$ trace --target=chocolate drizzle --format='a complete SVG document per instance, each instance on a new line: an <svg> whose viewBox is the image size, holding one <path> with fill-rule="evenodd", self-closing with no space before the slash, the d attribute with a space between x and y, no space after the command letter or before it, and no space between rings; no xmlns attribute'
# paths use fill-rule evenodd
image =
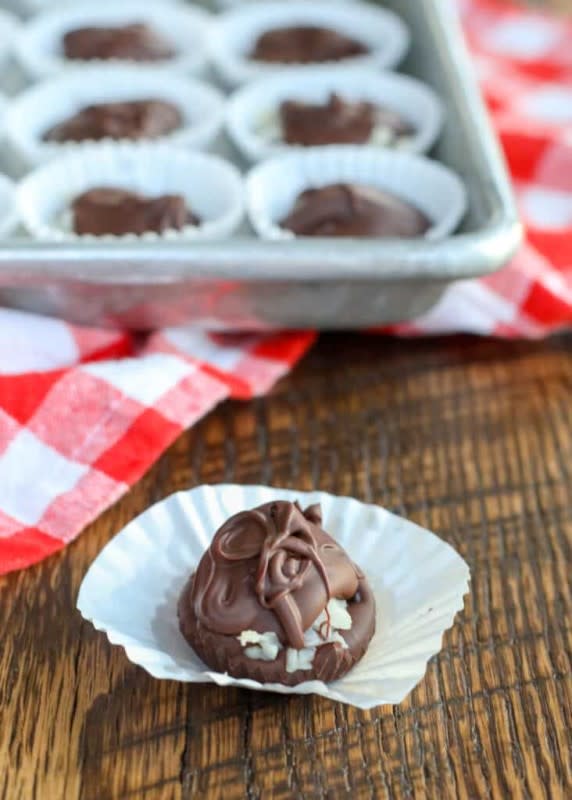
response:
<svg viewBox="0 0 572 800"><path fill-rule="evenodd" d="M304 633L327 607L329 600L334 597L349 600L356 595L362 575L343 550L321 527L320 506L311 506L305 511L296 503L278 501L235 515L217 532L209 549L201 561L193 579L192 602L196 618L210 631L235 636L248 629L261 633L274 631L284 645L297 649L304 648ZM328 620L326 638L330 628Z"/></svg>
<svg viewBox="0 0 572 800"><path fill-rule="evenodd" d="M304 646L304 631L299 610L292 598L292 593L301 587L311 564L315 566L325 586L328 602L331 598L330 584L325 567L317 551L316 541L309 527L291 533L288 526L289 518L283 526L278 518L277 503L270 505L269 516L275 530L263 541L256 578L256 592L262 607L273 609L278 616L285 630L288 641L299 650ZM299 505L295 503L291 510L296 509L303 513Z"/></svg>

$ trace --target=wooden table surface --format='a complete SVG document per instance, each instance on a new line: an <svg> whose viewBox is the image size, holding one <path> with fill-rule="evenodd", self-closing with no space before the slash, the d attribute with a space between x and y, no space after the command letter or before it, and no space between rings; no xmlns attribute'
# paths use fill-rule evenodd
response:
<svg viewBox="0 0 572 800"><path fill-rule="evenodd" d="M408 342L340 335L325 336L303 364L268 398L246 404L226 404L178 442L138 486L63 553L32 569L0 580L0 799L5 800L108 800L168 798L336 800L340 798L563 798L572 796L572 612L570 574L572 555L572 339L520 345L463 339ZM292 698L154 681L83 621L74 609L78 587L90 563L113 534L147 506L171 492L201 483L229 480L333 491L380 503L438 532L467 558L472 571L472 594L440 653L430 662L426 677L403 705L364 712L316 698ZM570 0L553 0L554 6L570 7Z"/></svg>
<svg viewBox="0 0 572 800"><path fill-rule="evenodd" d="M100 800L134 798L314 799L406 797L455 798L562 798L571 796L571 667L572 633L570 576L572 529L572 339L533 344L498 343L464 338L405 343L375 337L326 335L298 369L269 398L245 404L226 404L178 442L135 490L60 555L38 567L0 580L0 798L12 800ZM430 662L426 677L403 705L364 712L317 698L291 698L153 680L78 616L73 607L82 576L102 546L132 517L168 493L203 482L228 480L332 491L378 502L438 532L467 558L472 571L472 594L440 654Z"/></svg>

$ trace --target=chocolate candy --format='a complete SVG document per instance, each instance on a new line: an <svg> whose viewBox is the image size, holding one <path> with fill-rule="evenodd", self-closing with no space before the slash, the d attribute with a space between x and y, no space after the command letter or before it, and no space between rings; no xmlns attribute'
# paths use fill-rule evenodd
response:
<svg viewBox="0 0 572 800"><path fill-rule="evenodd" d="M297 503L276 501L233 516L220 528L183 591L178 606L180 628L187 641L210 668L239 677L249 677L262 682L279 682L290 686L311 679L330 681L343 676L364 654L375 630L375 601L366 578L339 544L321 528L321 509L315 505L303 511Z"/></svg>
<svg viewBox="0 0 572 800"><path fill-rule="evenodd" d="M279 108L284 140L288 145L315 146L332 144L365 143L371 138L376 120L376 110L372 104L365 102L349 102L342 99L333 93L326 104L310 104L294 101L285 101Z"/></svg>
<svg viewBox="0 0 572 800"><path fill-rule="evenodd" d="M68 142L79 142L87 140L100 140L105 138L138 140L144 138L152 139L168 134L181 127L183 121L181 113L175 105L161 100L151 99L128 102L114 102L91 105L84 108L71 117L53 126L43 136L44 141L61 143Z"/></svg>
<svg viewBox="0 0 572 800"><path fill-rule="evenodd" d="M96 236L111 235L120 236L128 234L140 235L146 232L162 233L168 230L180 230L186 226L199 224L199 218L187 209L184 197L177 195L167 195L151 198L117 188L105 187L91 189L76 198L72 204L73 230L79 235L92 235Z"/></svg>
<svg viewBox="0 0 572 800"><path fill-rule="evenodd" d="M287 64L303 64L336 61L365 54L369 51L362 43L343 34L327 28L314 26L296 26L269 30L260 36L251 52L251 59L270 63Z"/></svg>
<svg viewBox="0 0 572 800"><path fill-rule="evenodd" d="M173 57L175 53L170 44L144 23L135 23L119 27L92 26L84 27L70 31L63 36L63 51L66 58L72 60L109 60L114 59L144 62L149 62L165 60Z"/></svg>
<svg viewBox="0 0 572 800"><path fill-rule="evenodd" d="M281 226L299 236L352 237L386 237L413 238L423 236L431 226L430 220L420 211L413 206L388 193L367 187L342 184L335 184L320 188L307 190L300 195L289 215L281 222Z"/></svg>

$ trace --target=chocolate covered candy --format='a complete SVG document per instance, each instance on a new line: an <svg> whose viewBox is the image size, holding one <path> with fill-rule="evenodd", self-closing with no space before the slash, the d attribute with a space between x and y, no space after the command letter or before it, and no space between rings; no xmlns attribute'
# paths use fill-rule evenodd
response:
<svg viewBox="0 0 572 800"><path fill-rule="evenodd" d="M44 141L61 143L91 140L96 141L106 138L136 140L146 138L153 139L170 133L181 127L183 121L181 113L176 106L171 103L156 99L129 101L96 104L85 107L69 118L58 123L49 129L43 136Z"/></svg>
<svg viewBox="0 0 572 800"><path fill-rule="evenodd" d="M284 141L290 145L313 146L352 143L360 144L368 141L374 129L376 118L374 105L366 102L347 102L333 93L325 104L311 104L291 100L281 103L280 115Z"/></svg>
<svg viewBox="0 0 572 800"><path fill-rule="evenodd" d="M88 26L72 30L66 33L63 38L63 50L65 58L72 60L109 60L114 59L144 62L148 62L165 60L173 57L175 52L170 44L162 37L145 24L141 23L135 23L123 26Z"/></svg>
<svg viewBox="0 0 572 800"><path fill-rule="evenodd" d="M177 195L166 195L155 197L148 197L121 189L109 187L102 187L88 190L75 199L72 204L73 229L76 234L100 236L109 235L120 236L128 234L142 235L147 232L163 233L168 230L180 230L189 225L197 225L201 221L187 208L184 197Z"/></svg>
<svg viewBox="0 0 572 800"><path fill-rule="evenodd" d="M305 64L337 61L365 54L369 51L364 44L339 32L324 27L314 26L293 26L268 30L259 37L251 53L252 59L269 63L286 64Z"/></svg>
<svg viewBox="0 0 572 800"><path fill-rule="evenodd" d="M264 683L275 682L290 685L313 679L331 681L342 677L365 653L375 629L375 602L367 579L339 544L321 528L321 509L315 505L303 511L297 503L276 501L233 516L221 527L183 590L178 606L179 624L184 637L210 668L239 677L248 677Z"/></svg>
<svg viewBox="0 0 572 800"><path fill-rule="evenodd" d="M328 186L304 191L298 198L292 210L280 225L298 236L349 237L381 237L414 238L423 236L431 226L431 222L420 210L391 194L369 187L344 184L333 184Z"/></svg>

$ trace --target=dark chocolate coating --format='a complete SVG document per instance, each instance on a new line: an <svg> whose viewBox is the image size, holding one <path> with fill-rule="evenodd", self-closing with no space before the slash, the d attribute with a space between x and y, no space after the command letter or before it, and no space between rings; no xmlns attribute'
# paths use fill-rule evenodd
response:
<svg viewBox="0 0 572 800"><path fill-rule="evenodd" d="M353 102L345 101L333 93L326 104L310 104L294 101L286 101L279 107L284 141L289 145L316 146L334 144L362 144L370 140L376 121L376 110L372 104L365 102Z"/></svg>
<svg viewBox="0 0 572 800"><path fill-rule="evenodd" d="M141 235L146 232L162 233L168 230L179 230L190 224L199 224L198 218L187 209L184 198L177 195L167 195L151 198L119 189L108 187L96 187L77 197L72 203L73 229L78 235L93 235L97 236L110 235L119 236L129 234Z"/></svg>
<svg viewBox="0 0 572 800"><path fill-rule="evenodd" d="M275 661L262 661L247 656L237 637L214 632L200 623L196 616L190 612L195 576L191 577L181 596L178 609L180 629L184 637L204 663L215 672L227 673L236 678L247 678L263 683L276 683L291 686L310 680L320 680L326 683L342 678L364 655L375 632L375 601L369 585L364 579L359 601L348 603L348 611L352 618L352 630L340 632L348 645L347 650L337 643L328 643L317 648L311 669L288 672L286 668L286 649L281 649Z"/></svg>
<svg viewBox="0 0 572 800"><path fill-rule="evenodd" d="M144 138L155 138L168 134L182 126L182 115L174 104L160 100L150 99L148 100L114 102L90 105L82 109L71 117L53 126L43 136L44 141L61 143L91 140L97 141L105 138L138 140Z"/></svg>
<svg viewBox="0 0 572 800"><path fill-rule="evenodd" d="M239 677L249 677L262 682L277 682L292 685L308 679L335 680L347 672L363 655L375 630L375 602L366 578L334 539L321 529L320 507L314 506L303 512L299 505L278 500L231 517L219 530L184 589L178 604L179 623L182 633L204 662L213 669ZM350 631L340 631L348 646L346 650L338 642L318 646L311 670L286 671L286 648L302 649L304 645L304 634L326 608L331 598L346 599L353 624ZM247 657L238 638L246 630L262 633L275 632L283 647L274 661L264 661Z"/></svg>
<svg viewBox="0 0 572 800"><path fill-rule="evenodd" d="M423 236L431 226L430 220L420 211L413 206L388 193L366 187L341 184L335 184L321 188L305 190L298 198L292 211L281 223L282 227L300 236L349 237L386 237L413 238Z"/></svg>
<svg viewBox="0 0 572 800"><path fill-rule="evenodd" d="M108 60L115 59L141 62L166 60L174 56L175 52L170 44L144 23L135 23L123 26L87 26L67 32L63 38L63 51L66 58L72 60Z"/></svg>
<svg viewBox="0 0 572 800"><path fill-rule="evenodd" d="M330 29L316 26L295 26L283 28L271 29L259 37L251 53L251 59L270 63L287 64L302 64L335 61L366 54L369 50L363 43Z"/></svg>

